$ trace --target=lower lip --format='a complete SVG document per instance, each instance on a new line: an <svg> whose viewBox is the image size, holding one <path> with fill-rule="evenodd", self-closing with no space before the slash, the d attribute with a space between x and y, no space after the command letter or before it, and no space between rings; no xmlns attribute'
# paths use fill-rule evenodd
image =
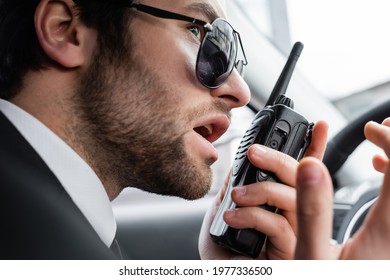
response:
<svg viewBox="0 0 390 280"><path fill-rule="evenodd" d="M218 154L214 146L207 140L202 136L194 131L191 133L190 150L196 152L196 154L198 154L203 158L209 160L211 159L214 163L218 158Z"/></svg>

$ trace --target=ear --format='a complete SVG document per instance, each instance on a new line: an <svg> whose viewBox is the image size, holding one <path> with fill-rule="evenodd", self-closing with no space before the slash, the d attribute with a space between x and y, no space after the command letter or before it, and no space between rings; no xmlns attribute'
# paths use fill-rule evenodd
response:
<svg viewBox="0 0 390 280"><path fill-rule="evenodd" d="M86 50L84 48L90 45L85 43L90 39L88 32L93 32L84 26L79 20L72 0L42 0L38 5L35 14L35 27L38 39L43 49L47 56L64 67L69 68L73 68L81 66L85 61Z"/></svg>

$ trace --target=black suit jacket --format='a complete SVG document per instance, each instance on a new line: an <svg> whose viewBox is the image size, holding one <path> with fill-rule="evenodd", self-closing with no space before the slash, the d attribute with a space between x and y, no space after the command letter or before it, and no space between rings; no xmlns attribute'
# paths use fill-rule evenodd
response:
<svg viewBox="0 0 390 280"><path fill-rule="evenodd" d="M116 259L111 251L102 241L67 193L58 180L36 152L4 115L0 111L0 259Z"/></svg>

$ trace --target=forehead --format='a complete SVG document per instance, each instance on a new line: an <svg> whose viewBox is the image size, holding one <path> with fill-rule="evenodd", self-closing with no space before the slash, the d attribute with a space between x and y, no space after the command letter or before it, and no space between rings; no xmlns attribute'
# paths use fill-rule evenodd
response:
<svg viewBox="0 0 390 280"><path fill-rule="evenodd" d="M203 2L208 2L209 5L212 6L217 14L218 18L219 17L225 18L226 16L226 1L224 0L208 0Z"/></svg>
<svg viewBox="0 0 390 280"><path fill-rule="evenodd" d="M211 21L217 18L226 18L226 7L225 0L179 0L181 1L173 0L163 0L165 1L157 0L145 0L139 2L146 4L176 12L196 17L202 16L204 20Z"/></svg>

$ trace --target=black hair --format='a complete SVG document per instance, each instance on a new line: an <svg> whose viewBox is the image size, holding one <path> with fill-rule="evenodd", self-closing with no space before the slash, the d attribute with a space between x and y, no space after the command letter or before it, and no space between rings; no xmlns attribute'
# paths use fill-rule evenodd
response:
<svg viewBox="0 0 390 280"><path fill-rule="evenodd" d="M0 98L9 99L17 94L22 86L23 78L26 73L30 70L40 70L45 68L50 61L42 49L38 41L35 30L34 21L34 16L36 8L41 0L0 0ZM103 44L105 49L114 50L118 47L123 46L127 32L127 28L130 17L130 11L115 1L105 0L73 0L75 6L78 10L78 14L81 20L88 26L94 28L98 31L98 43Z"/></svg>

